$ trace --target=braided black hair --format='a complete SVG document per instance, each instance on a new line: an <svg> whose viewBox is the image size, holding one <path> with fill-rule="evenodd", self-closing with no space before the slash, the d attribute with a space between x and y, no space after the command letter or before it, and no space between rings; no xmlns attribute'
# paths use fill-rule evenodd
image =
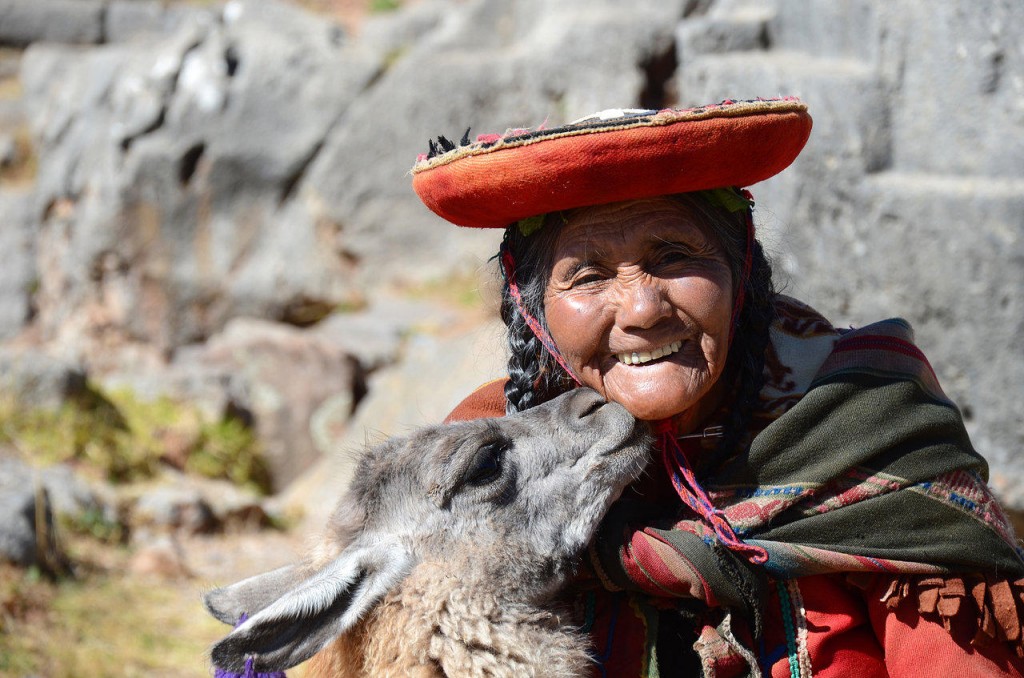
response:
<svg viewBox="0 0 1024 678"><path fill-rule="evenodd" d="M508 363L509 381L505 384L506 412L510 414L523 411L548 400L571 388L574 382L553 359L530 328L511 295L509 281L505 278L502 290L500 314L506 326L510 353ZM515 225L506 228L501 250L511 252L515 261L515 274L524 307L542 326L546 326L543 302L555 245L562 223L558 215L547 215L539 231L525 237Z"/></svg>
<svg viewBox="0 0 1024 678"><path fill-rule="evenodd" d="M730 452L745 438L747 426L764 382L765 352L769 342L769 330L773 320L776 294L770 265L759 242L755 238L752 243L751 266L744 288L745 301L737 322L727 362L728 372L721 378L734 378L737 385L734 402L719 449L723 452ZM511 413L526 410L572 388L574 382L550 356L530 329L512 297L507 279L502 288L501 316L507 327L510 355L508 363L509 379L505 386L506 412ZM566 220L560 212L546 215L541 228L525 237L515 223L507 228L501 247L514 258L516 280L526 312L546 327L543 299L552 265L556 240ZM686 193L671 197L698 215L711 230L723 250L735 282L741 279L746 250L746 214L727 212L700 193Z"/></svg>

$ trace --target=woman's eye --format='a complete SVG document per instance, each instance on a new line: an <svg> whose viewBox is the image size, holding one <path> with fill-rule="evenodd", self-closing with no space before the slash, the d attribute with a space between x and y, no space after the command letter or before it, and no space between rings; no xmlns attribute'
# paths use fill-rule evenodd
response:
<svg viewBox="0 0 1024 678"><path fill-rule="evenodd" d="M507 449L507 443L503 441L497 441L482 446L476 453L472 463L467 471L466 482L472 485L479 486L485 485L493 482L501 476L504 453Z"/></svg>
<svg viewBox="0 0 1024 678"><path fill-rule="evenodd" d="M586 270L578 273L571 279L571 287L585 286L601 282L605 280L607 276L601 272L594 270Z"/></svg>
<svg viewBox="0 0 1024 678"><path fill-rule="evenodd" d="M662 251L657 260L659 264L665 265L689 261L694 258L694 253L688 249L678 248L672 248Z"/></svg>
<svg viewBox="0 0 1024 678"><path fill-rule="evenodd" d="M598 282L602 280L601 276L597 274L587 274L589 275L580 276L573 280L573 286L579 286L591 284Z"/></svg>

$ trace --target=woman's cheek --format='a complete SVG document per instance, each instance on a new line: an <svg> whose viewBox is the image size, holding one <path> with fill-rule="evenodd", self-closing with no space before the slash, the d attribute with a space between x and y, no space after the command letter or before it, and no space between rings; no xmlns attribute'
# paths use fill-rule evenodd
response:
<svg viewBox="0 0 1024 678"><path fill-rule="evenodd" d="M605 304L589 295L570 291L548 295L545 300L546 312L550 333L559 350L578 374L594 361L603 344L602 335L601 309Z"/></svg>

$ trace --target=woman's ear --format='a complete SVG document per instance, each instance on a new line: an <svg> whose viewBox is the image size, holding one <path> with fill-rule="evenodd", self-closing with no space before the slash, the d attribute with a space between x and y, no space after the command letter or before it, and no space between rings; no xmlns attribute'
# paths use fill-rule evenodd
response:
<svg viewBox="0 0 1024 678"><path fill-rule="evenodd" d="M244 672L247 659L253 658L253 669L260 671L278 671L290 668L308 659L348 629L381 598L404 579L413 566L413 557L397 543L378 543L367 546L354 545L305 579L297 580L282 569L209 593L205 599L208 607L218 619L231 620L234 615L252 615L212 649L214 666L228 671ZM253 603L261 608L254 613L241 608Z"/></svg>

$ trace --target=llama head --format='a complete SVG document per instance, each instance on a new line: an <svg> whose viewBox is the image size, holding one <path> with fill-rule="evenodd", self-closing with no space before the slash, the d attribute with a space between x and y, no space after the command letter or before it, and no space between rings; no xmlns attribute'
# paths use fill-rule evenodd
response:
<svg viewBox="0 0 1024 678"><path fill-rule="evenodd" d="M212 649L215 665L238 672L251 656L257 669L278 670L301 663L349 628L387 592L399 585L417 562L451 562L456 576L485 582L502 595L526 603L543 601L564 583L574 557L584 548L610 505L645 467L649 442L647 430L619 405L606 403L590 389L577 389L536 408L508 417L424 428L406 437L392 439L364 453L350 487L331 520L327 536L329 554L319 566L283 568L207 594L207 609L224 622L236 624L243 612L252 615Z"/></svg>

